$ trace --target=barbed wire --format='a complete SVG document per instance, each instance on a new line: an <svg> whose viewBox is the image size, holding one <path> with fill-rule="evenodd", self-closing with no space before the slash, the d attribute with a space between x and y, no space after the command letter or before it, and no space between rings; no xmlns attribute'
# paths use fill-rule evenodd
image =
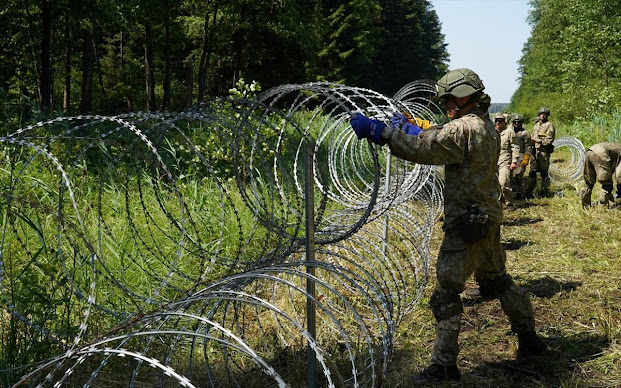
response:
<svg viewBox="0 0 621 388"><path fill-rule="evenodd" d="M555 153L553 153L549 171L551 179L557 181L568 181L573 184L582 181L584 164L586 151L584 145L577 138L570 136L564 136L554 140ZM560 154L561 156L556 156Z"/></svg>
<svg viewBox="0 0 621 388"><path fill-rule="evenodd" d="M324 83L278 86L252 99L217 99L181 112L135 113L116 116L88 116L62 117L28 126L0 138L4 165L1 171L3 220L0 266L3 342L1 346L3 384L18 386L168 385L201 386L296 385L305 380L306 346L315 350L322 386L374 387L384 376L393 351L394 332L405 315L417 306L429 276L431 230L442 210L442 184L437 167L412 164L390 156L389 151L356 139L348 120L357 111L387 121L394 111L403 111L436 123L443 115L431 99L434 92L426 82L413 82L391 98L367 89ZM314 180L315 263L305 260L305 156L311 149ZM310 299L317 307L318 326L315 338L307 330L305 305ZM308 279L318 286L316 296L304 290ZM311 264L317 270L313 276L305 270Z"/></svg>

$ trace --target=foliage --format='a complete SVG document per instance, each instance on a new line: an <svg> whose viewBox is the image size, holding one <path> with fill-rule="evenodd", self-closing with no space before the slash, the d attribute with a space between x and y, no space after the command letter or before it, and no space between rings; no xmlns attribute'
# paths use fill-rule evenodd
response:
<svg viewBox="0 0 621 388"><path fill-rule="evenodd" d="M234 88L229 89L229 93L231 97L236 98L251 98L256 97L261 90L260 85L256 81L252 81L250 84L246 84L244 79L240 78L236 84Z"/></svg>
<svg viewBox="0 0 621 388"><path fill-rule="evenodd" d="M523 112L536 112L539 106L548 106L560 121L569 122L576 118L582 118L599 113L610 113L621 106L621 22L619 2L588 0L531 0L532 10L529 17L532 33L523 50L523 55L520 61L521 84L512 99L511 110Z"/></svg>
<svg viewBox="0 0 621 388"><path fill-rule="evenodd" d="M353 86L371 86L382 92L392 92L407 82L425 77L436 78L444 69L448 57L437 17L426 0L408 0L402 4L388 1L356 0L298 0L253 2L245 0L185 0L181 2L133 0L120 3L107 0L64 0L50 3L52 17L49 37L43 29L41 2L8 0L0 4L0 90L4 91L0 99L3 106L21 104L26 100L39 101L44 72L50 74L53 106L62 107L69 113L90 105L90 112L109 114L145 110L148 94L145 90L147 47L153 58L150 68L154 78L157 107L165 96L164 91L170 89L170 102L166 109L180 110L205 98L224 96L242 79L254 80L264 88L290 83L301 83L321 80L347 83ZM41 69L42 39L50 37L50 51L51 69ZM381 72L368 70L380 66ZM87 98L93 100L82 106Z"/></svg>
<svg viewBox="0 0 621 388"><path fill-rule="evenodd" d="M621 109L616 109L610 113L604 113L590 116L584 119L579 119L564 127L564 131L569 135L577 138L587 147L594 144L602 142L614 142L621 143Z"/></svg>

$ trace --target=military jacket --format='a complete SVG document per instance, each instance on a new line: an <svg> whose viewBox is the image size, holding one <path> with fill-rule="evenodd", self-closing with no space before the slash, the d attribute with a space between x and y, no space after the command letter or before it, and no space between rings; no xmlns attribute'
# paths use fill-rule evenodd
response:
<svg viewBox="0 0 621 388"><path fill-rule="evenodd" d="M514 130L519 148L519 152L520 156L519 159L521 162L524 158L524 155L528 154L528 155L532 156L532 143L531 136L528 130L523 126L521 130L516 132Z"/></svg>
<svg viewBox="0 0 621 388"><path fill-rule="evenodd" d="M604 162L608 163L609 169L610 167L613 171L620 162L621 164L621 144L609 142L605 142L603 143L599 143L592 146L588 149L593 152ZM602 166L595 166L596 170Z"/></svg>
<svg viewBox="0 0 621 388"><path fill-rule="evenodd" d="M501 132L500 133L501 141L501 145L499 157L498 162L498 167L504 166L508 166L512 163L519 163L519 159L520 151L515 132L512 128L508 127Z"/></svg>
<svg viewBox="0 0 621 388"><path fill-rule="evenodd" d="M555 138L555 129L553 124L549 121L542 123L541 121L537 121L533 128L533 133L532 137L540 139L543 141L540 143L534 143L535 149L538 150L543 147L546 148L554 142Z"/></svg>
<svg viewBox="0 0 621 388"><path fill-rule="evenodd" d="M500 223L502 219L502 211L499 199L500 193L497 164L500 150L500 135L489 118L485 121L484 114L478 110L441 126L435 126L423 131L417 136L408 135L404 132L386 127L381 136L386 139L393 154L402 159L421 164L445 165L444 206L444 230L461 222L462 216L467 213L469 206L477 206L480 212L487 214L491 222Z"/></svg>

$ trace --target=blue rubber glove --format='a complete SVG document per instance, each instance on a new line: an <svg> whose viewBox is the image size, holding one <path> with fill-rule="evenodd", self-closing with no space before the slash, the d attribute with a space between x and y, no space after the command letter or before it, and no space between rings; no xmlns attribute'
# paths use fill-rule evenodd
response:
<svg viewBox="0 0 621 388"><path fill-rule="evenodd" d="M409 122L407 122L402 128L405 133L409 135L416 136L423 131L422 130L420 127L419 127Z"/></svg>
<svg viewBox="0 0 621 388"><path fill-rule="evenodd" d="M407 119L403 113L395 111L391 120L391 128L395 129L399 129L405 132L406 134L415 136L422 132L421 128L413 124Z"/></svg>
<svg viewBox="0 0 621 388"><path fill-rule="evenodd" d="M391 122L390 126L394 129L401 129L404 124L408 121L404 114L400 112L396 111L394 113L393 111L393 116L390 121Z"/></svg>
<svg viewBox="0 0 621 388"><path fill-rule="evenodd" d="M350 124L359 139L367 138L372 142L379 145L383 145L386 144L386 140L382 138L381 134L383 129L385 128L386 124L381 121L369 118L365 116L360 113L355 113L350 120Z"/></svg>

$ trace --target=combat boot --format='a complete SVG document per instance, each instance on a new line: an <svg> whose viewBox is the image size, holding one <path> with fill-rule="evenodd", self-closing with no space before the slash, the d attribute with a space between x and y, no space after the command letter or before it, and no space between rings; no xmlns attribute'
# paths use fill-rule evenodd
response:
<svg viewBox="0 0 621 388"><path fill-rule="evenodd" d="M540 194L540 198L549 198L553 197L553 194L547 189L543 189Z"/></svg>
<svg viewBox="0 0 621 388"><path fill-rule="evenodd" d="M410 380L410 383L432 383L451 380L458 380L461 378L461 374L458 369L456 365L452 365L447 367L436 363L432 363L428 367L412 377Z"/></svg>
<svg viewBox="0 0 621 388"><path fill-rule="evenodd" d="M547 349L547 347L534 330L518 333L518 357L526 357L540 355Z"/></svg>
<svg viewBox="0 0 621 388"><path fill-rule="evenodd" d="M603 189L600 195L599 202L602 205L607 205L611 202L615 202L613 195L609 192L605 192Z"/></svg>

